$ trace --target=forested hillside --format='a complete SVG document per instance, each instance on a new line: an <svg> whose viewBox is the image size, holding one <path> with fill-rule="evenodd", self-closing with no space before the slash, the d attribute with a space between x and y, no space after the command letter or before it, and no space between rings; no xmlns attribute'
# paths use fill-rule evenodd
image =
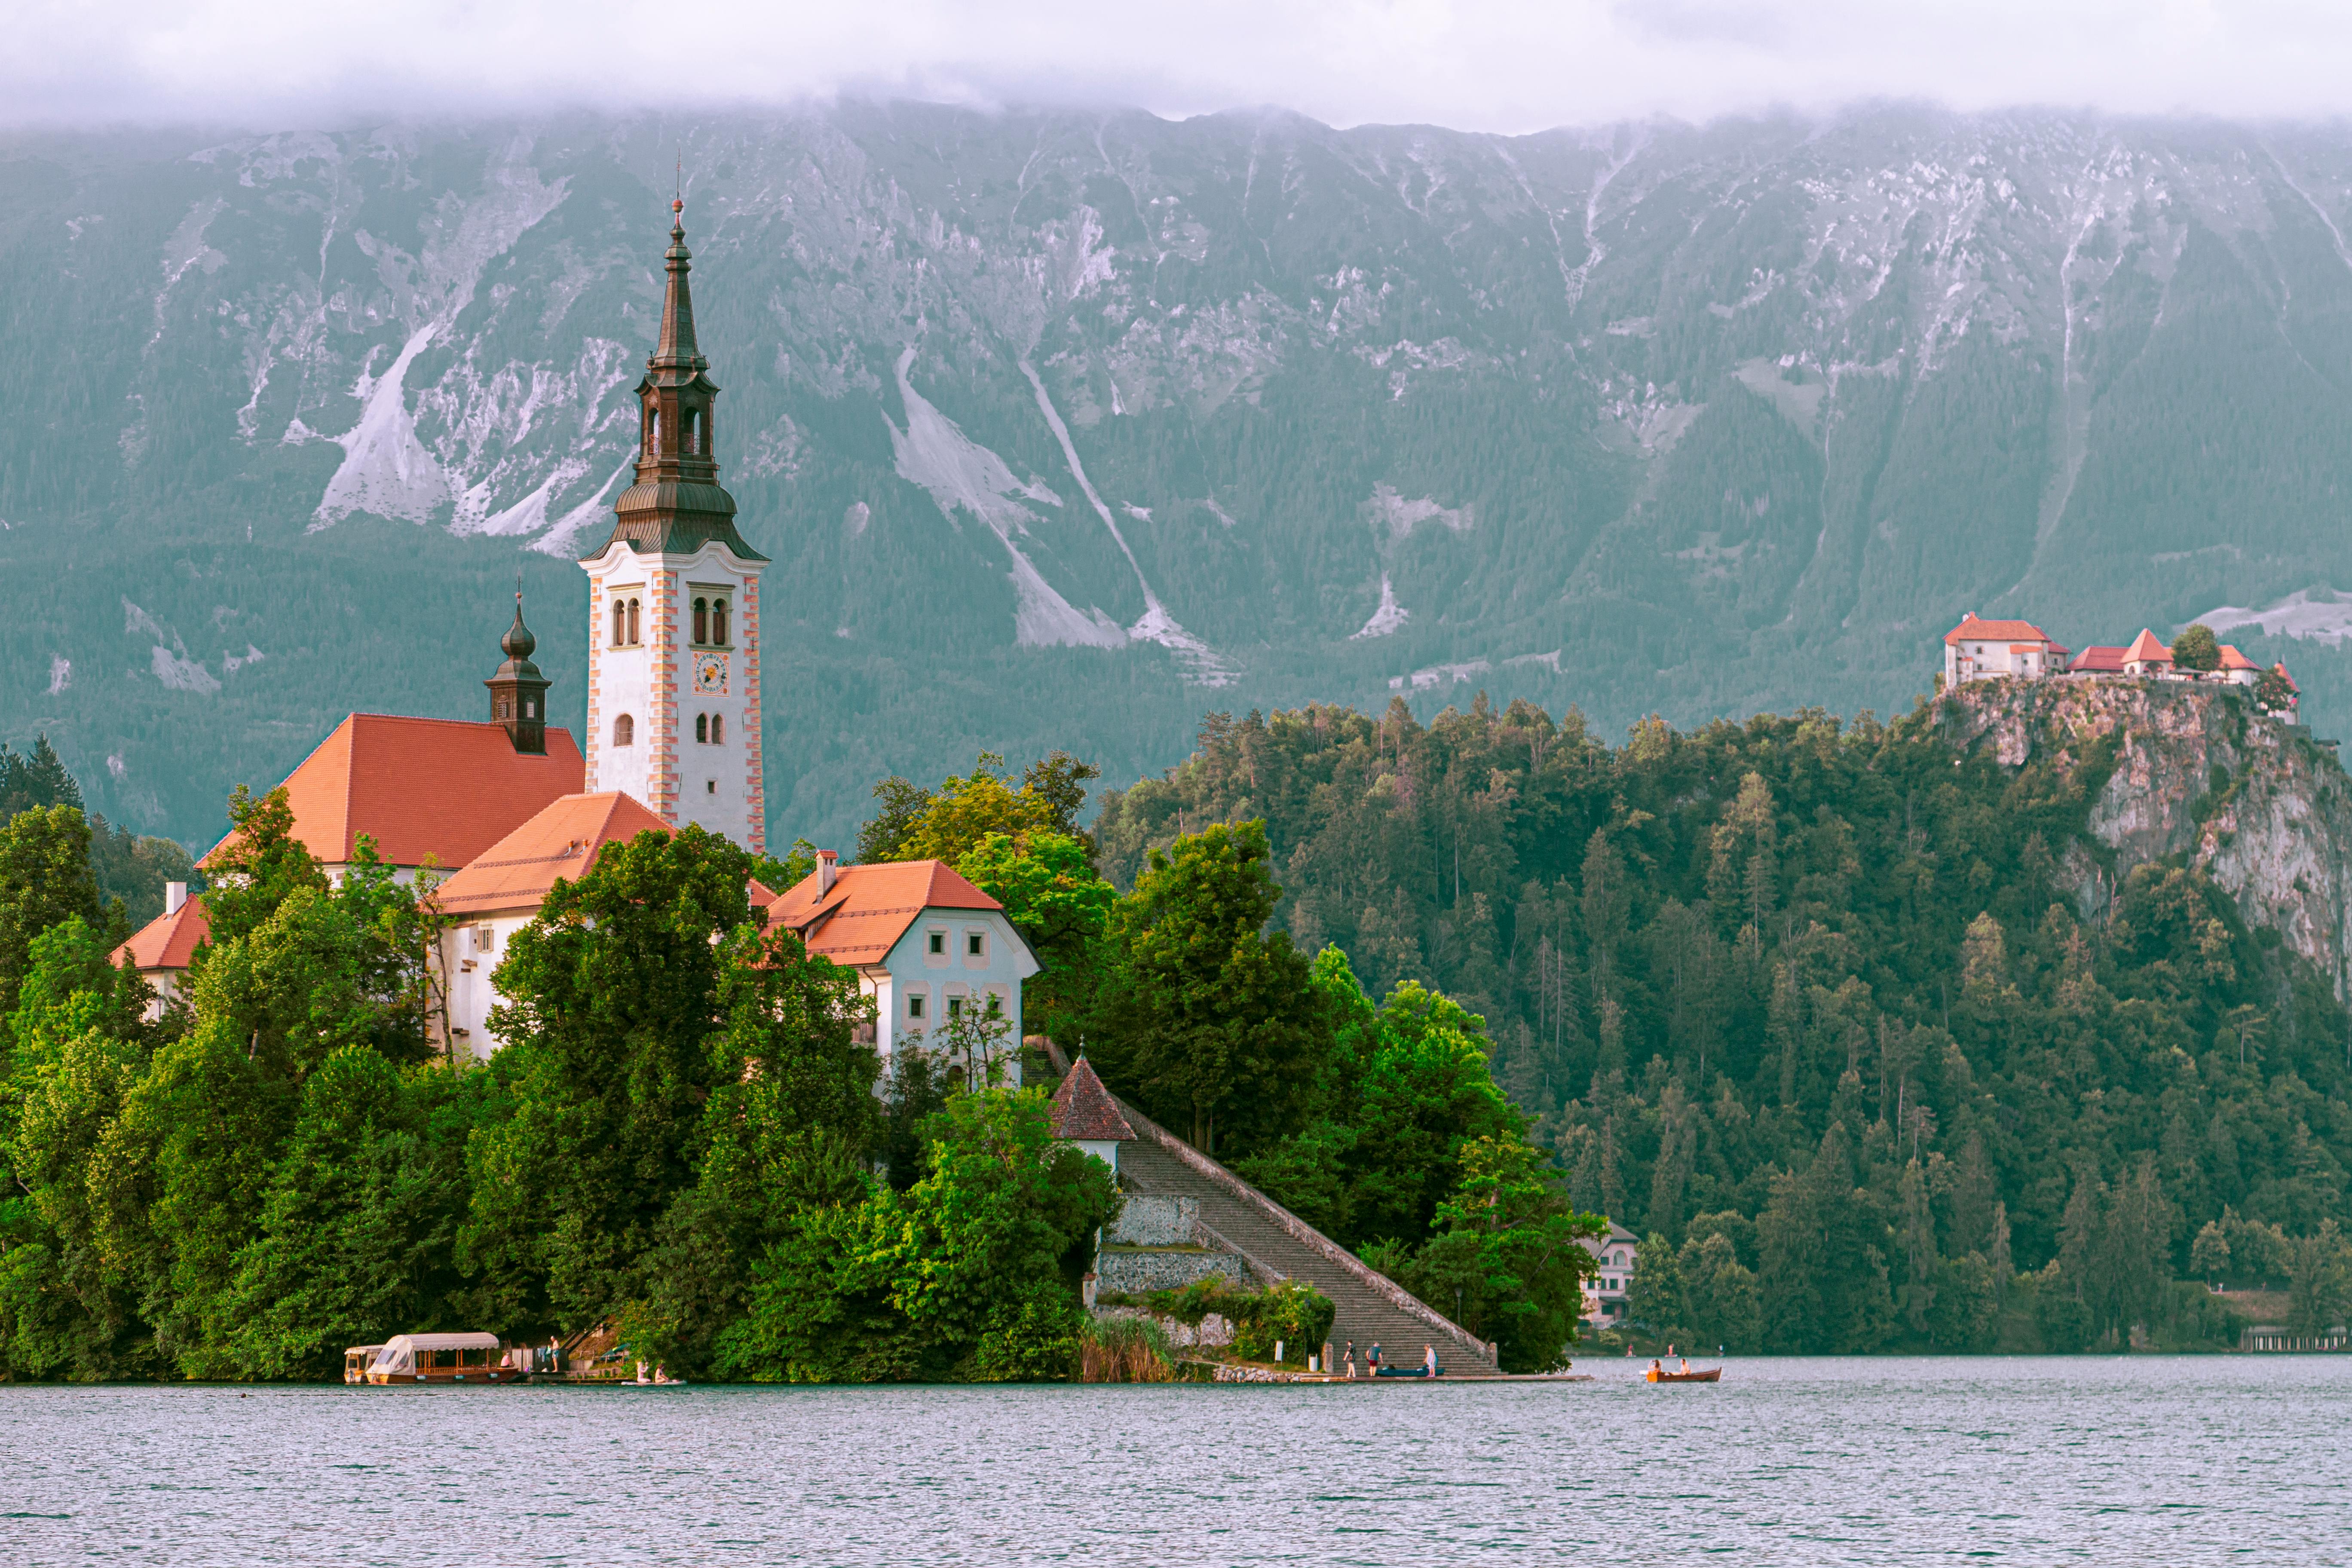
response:
<svg viewBox="0 0 2352 1568"><path fill-rule="evenodd" d="M278 779L352 709L477 716L520 563L559 721L582 715L585 586L568 552L601 532L635 427L627 393L655 332L656 268L681 156L701 335L719 385L717 449L748 541L776 562L762 620L771 835L843 840L877 776L936 777L982 750L1081 752L1122 784L1177 761L1201 708L1410 701L1423 718L1476 689L1584 710L1611 736L1654 711L1685 726L1767 709L1898 710L1928 682L1939 634L1965 610L2030 616L2074 648L2206 617L2263 663L2285 658L2330 733L2347 709L2352 441L2352 139L2343 129L1876 107L1828 118L1601 126L1507 139L1423 127L1330 128L1274 110L1166 121L1136 111L1002 111L847 101L807 111L385 124L268 134L15 132L0 148L0 737L22 751L46 732L110 820L207 847L231 785Z"/></svg>
<svg viewBox="0 0 2352 1568"><path fill-rule="evenodd" d="M1401 701L1377 720L1339 707L1208 719L1187 762L1108 800L1095 831L1114 880L1134 878L1151 846L1221 820L1263 819L1283 889L1279 919L1303 949L1337 943L1377 996L1400 984L1438 987L1486 1019L1497 1076L1559 1158L1573 1202L1658 1238L1643 1277L1686 1296L1640 1310L1705 1337L1833 1350L1908 1342L1976 1348L2018 1331L2059 1349L2160 1318L2183 1340L2219 1329L2168 1282L2197 1268L2238 1279L2298 1280L2316 1318L2345 1308L2341 1249L2352 1149L2352 1030L2326 973L2247 914L2186 854L2133 863L2091 826L2127 735L2037 733L2033 757L2011 767L1927 703L1892 723L1810 711L1681 731L1646 721L1621 747L1522 701L1498 710L1483 700L1422 725ZM1346 1195L1313 1180L1334 1156L1330 1131L1309 1126L1266 1148L1253 1169L1281 1195L1344 1232ZM2216 773L2170 805L2206 821L2239 782ZM2291 733L2282 742L2341 783L2335 763Z"/></svg>

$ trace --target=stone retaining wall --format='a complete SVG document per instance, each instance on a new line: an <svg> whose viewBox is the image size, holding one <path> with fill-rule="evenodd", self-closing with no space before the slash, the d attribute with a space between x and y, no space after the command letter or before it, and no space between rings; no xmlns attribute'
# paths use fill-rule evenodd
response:
<svg viewBox="0 0 2352 1568"><path fill-rule="evenodd" d="M1106 1247L1098 1254L1096 1266L1098 1292L1140 1295L1161 1289L1179 1289L1218 1274L1238 1288L1251 1288L1258 1284L1246 1262L1234 1254L1196 1247L1122 1248Z"/></svg>
<svg viewBox="0 0 2352 1568"><path fill-rule="evenodd" d="M1120 1215L1105 1232L1103 1241L1109 1246L1150 1247L1201 1245L1203 1240L1200 1228L1200 1203L1197 1197L1135 1194L1127 1195Z"/></svg>

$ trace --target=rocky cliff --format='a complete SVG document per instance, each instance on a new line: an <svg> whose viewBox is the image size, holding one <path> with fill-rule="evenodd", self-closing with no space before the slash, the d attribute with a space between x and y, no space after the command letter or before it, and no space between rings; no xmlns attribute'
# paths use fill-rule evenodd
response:
<svg viewBox="0 0 2352 1568"><path fill-rule="evenodd" d="M2039 756L2093 791L2088 828L2114 854L2112 867L2077 845L2063 863L2086 919L2103 910L2120 879L2139 864L2172 857L2203 870L2231 895L2248 926L2271 930L2329 976L2340 999L2352 999L2352 784L2333 751L2302 730L2258 712L2244 689L2101 678L1973 683L1939 700L1939 717L1953 740L1968 749L1990 747L2000 763L2016 769Z"/></svg>

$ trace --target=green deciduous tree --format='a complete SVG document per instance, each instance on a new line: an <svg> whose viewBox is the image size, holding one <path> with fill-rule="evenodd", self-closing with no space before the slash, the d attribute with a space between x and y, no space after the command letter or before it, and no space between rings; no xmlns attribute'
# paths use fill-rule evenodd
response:
<svg viewBox="0 0 2352 1568"><path fill-rule="evenodd" d="M1090 1054L1108 1082L1180 1129L1202 1150L1214 1153L1221 1132L1236 1150L1273 1141L1303 1121L1329 1049L1331 1027L1307 985L1308 966L1285 932L1265 931L1281 892L1273 880L1262 824L1215 825L1152 857L1150 868L1111 916L1100 988L1086 1028Z"/></svg>

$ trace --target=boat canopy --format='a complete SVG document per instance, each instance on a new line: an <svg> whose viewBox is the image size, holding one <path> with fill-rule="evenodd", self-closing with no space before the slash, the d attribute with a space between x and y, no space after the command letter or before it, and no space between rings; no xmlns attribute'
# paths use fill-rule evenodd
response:
<svg viewBox="0 0 2352 1568"><path fill-rule="evenodd" d="M416 1352L476 1349L495 1352L499 1342L497 1334L478 1332L425 1333L395 1336L383 1346L369 1370L395 1373L415 1373Z"/></svg>

